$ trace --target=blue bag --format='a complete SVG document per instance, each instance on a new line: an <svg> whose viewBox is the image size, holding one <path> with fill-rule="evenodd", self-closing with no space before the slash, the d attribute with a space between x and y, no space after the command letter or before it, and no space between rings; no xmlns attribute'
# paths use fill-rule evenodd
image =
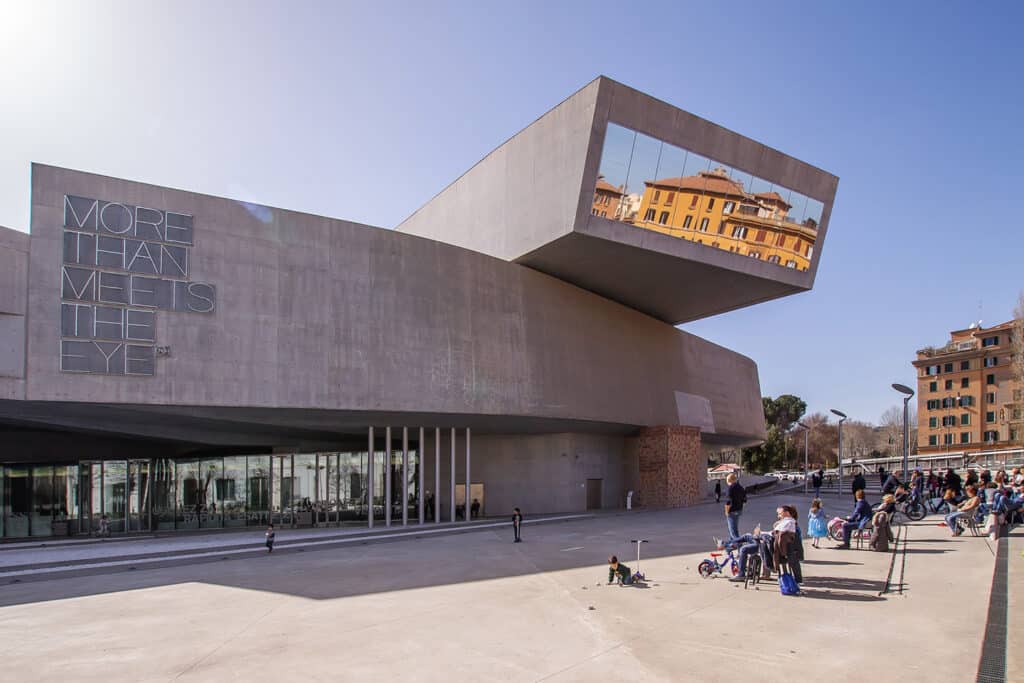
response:
<svg viewBox="0 0 1024 683"><path fill-rule="evenodd" d="M793 576L787 572L779 575L778 581L781 594L793 596L798 594L799 590L798 586Z"/></svg>

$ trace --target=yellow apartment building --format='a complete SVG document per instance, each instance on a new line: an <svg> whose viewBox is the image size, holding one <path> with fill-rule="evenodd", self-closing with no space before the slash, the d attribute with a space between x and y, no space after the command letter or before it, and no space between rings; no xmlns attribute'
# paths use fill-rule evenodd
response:
<svg viewBox="0 0 1024 683"><path fill-rule="evenodd" d="M810 264L817 235L817 224L810 219L801 224L793 221L787 216L791 206L776 192L750 194L722 168L689 176L645 181L645 187L634 225L805 272ZM600 193L600 180L595 200Z"/></svg>
<svg viewBox="0 0 1024 683"><path fill-rule="evenodd" d="M1014 320L987 328L976 326L951 332L949 342L941 348L929 347L917 351L917 357L913 364L917 372L918 430L918 448L920 454L940 454L944 452L970 452L1019 446L1024 432L1022 383L1014 377L1012 366Z"/></svg>

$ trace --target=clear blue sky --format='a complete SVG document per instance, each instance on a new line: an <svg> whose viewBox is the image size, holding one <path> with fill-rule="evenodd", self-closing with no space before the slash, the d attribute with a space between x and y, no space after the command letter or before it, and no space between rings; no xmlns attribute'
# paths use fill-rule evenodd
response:
<svg viewBox="0 0 1024 683"><path fill-rule="evenodd" d="M0 47L0 225L27 230L31 160L392 227L493 148L601 73L837 174L841 181L814 291L687 325L688 330L751 356L759 363L763 394L800 394L813 410L842 409L854 418L873 421L898 400L889 383L913 383L912 353L981 317L987 325L1008 319L1023 281L1024 229L1014 197L1024 181L1021 3L745 2L711 3L535 2L367 3L313 2L61 2L17 0L5 2Z"/></svg>

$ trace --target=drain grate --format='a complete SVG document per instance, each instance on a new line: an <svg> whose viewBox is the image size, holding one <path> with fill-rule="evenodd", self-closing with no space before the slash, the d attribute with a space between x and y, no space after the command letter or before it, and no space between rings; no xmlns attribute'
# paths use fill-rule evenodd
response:
<svg viewBox="0 0 1024 683"><path fill-rule="evenodd" d="M997 541L996 559L982 651L976 681L980 683L1006 683L1007 620L1008 588L1008 538L1004 536Z"/></svg>

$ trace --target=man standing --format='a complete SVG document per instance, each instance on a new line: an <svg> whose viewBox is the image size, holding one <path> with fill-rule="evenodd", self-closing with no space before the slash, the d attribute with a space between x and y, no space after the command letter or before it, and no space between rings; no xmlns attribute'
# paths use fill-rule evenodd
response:
<svg viewBox="0 0 1024 683"><path fill-rule="evenodd" d="M862 472L859 468L853 480L852 487L852 492L856 501L856 493L859 489L862 491L866 489L866 482Z"/></svg>
<svg viewBox="0 0 1024 683"><path fill-rule="evenodd" d="M820 491L823 481L823 471L824 470L820 469L812 475L811 483L814 490L814 498L820 498Z"/></svg>
<svg viewBox="0 0 1024 683"><path fill-rule="evenodd" d="M721 479L716 479L714 491L716 498L716 503L720 502L721 494Z"/></svg>
<svg viewBox="0 0 1024 683"><path fill-rule="evenodd" d="M514 532L514 542L516 543L521 542L521 538L520 534L521 532L522 514L520 508L515 507L513 517L512 515L512 520Z"/></svg>
<svg viewBox="0 0 1024 683"><path fill-rule="evenodd" d="M734 473L730 473L727 478L728 489L727 490L727 501L724 508L730 539L739 537L739 521L746 498L746 493L744 488L739 484L737 475Z"/></svg>

